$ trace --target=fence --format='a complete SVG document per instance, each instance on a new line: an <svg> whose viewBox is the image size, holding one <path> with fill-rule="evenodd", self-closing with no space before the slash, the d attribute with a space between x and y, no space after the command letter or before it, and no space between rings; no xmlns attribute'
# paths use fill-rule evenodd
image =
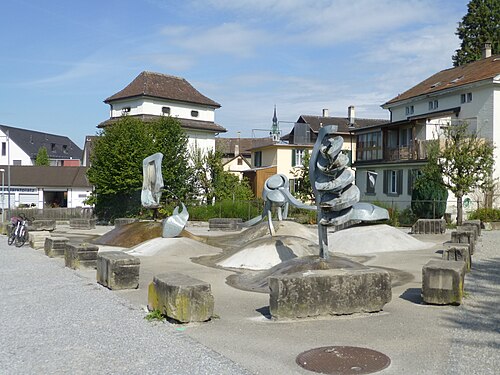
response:
<svg viewBox="0 0 500 375"><path fill-rule="evenodd" d="M41 209L33 208L16 208L14 209L6 209L6 214L5 218L7 219L14 216L18 216L19 214L23 214L30 219L38 219L55 220L66 221L70 219L77 218L93 218L93 208L45 208Z"/></svg>

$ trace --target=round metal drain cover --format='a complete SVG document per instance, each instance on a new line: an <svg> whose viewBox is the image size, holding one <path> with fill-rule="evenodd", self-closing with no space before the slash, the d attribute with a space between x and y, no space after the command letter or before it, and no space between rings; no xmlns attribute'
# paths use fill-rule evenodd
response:
<svg viewBox="0 0 500 375"><path fill-rule="evenodd" d="M305 369L322 374L339 375L364 374L370 374L381 370L389 366L390 362L390 358L382 353L366 348L346 346L329 346L308 350L298 355L296 359L297 364Z"/></svg>

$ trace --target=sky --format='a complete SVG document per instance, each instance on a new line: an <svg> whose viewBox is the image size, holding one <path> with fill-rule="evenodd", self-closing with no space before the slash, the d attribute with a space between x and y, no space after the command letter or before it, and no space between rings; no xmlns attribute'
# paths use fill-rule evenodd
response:
<svg viewBox="0 0 500 375"><path fill-rule="evenodd" d="M389 118L389 113L381 105L434 73L452 66L452 56L461 43L455 34L458 23L467 12L467 0L128 0L91 0L79 1L57 0L2 0L0 29L0 124L67 136L82 148L86 135L95 135L99 123L109 118L109 107L103 100L124 88L142 71L152 71L185 78L201 93L222 105L216 112L215 122L228 130L223 137L263 137L270 130L275 104L280 128L286 135L300 115L321 115L323 107L329 109L330 116L347 117L347 107L354 104L357 118Z"/></svg>

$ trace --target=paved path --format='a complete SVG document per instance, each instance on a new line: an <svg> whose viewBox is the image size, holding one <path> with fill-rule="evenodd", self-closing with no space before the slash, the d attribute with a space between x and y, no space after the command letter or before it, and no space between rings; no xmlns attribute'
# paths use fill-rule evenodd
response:
<svg viewBox="0 0 500 375"><path fill-rule="evenodd" d="M47 258L42 251L36 251L26 246L22 248L9 247L5 236L0 236L0 374L248 374L240 366L177 331L171 325L147 322L144 318L145 312L127 302L106 289L81 277L75 272L61 266L60 262Z"/></svg>

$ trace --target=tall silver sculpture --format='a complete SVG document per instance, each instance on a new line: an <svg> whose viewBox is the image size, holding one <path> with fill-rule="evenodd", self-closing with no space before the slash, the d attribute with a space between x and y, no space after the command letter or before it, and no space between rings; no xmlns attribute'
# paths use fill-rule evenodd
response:
<svg viewBox="0 0 500 375"><path fill-rule="evenodd" d="M327 230L329 226L347 226L364 221L372 221L388 219L389 217L387 210L368 203L359 203L360 191L354 183L355 177L353 171L347 168L349 161L348 156L341 152L344 140L341 136L334 136L338 126L329 125L320 129L319 133L310 158L309 173L310 181L316 198L318 230L319 236L320 256L327 260L329 255Z"/></svg>
<svg viewBox="0 0 500 375"><path fill-rule="evenodd" d="M160 204L160 199L162 194L163 180L161 168L163 155L162 153L156 153L143 159L143 183L141 195L141 202L143 207L148 208L158 208Z"/></svg>

